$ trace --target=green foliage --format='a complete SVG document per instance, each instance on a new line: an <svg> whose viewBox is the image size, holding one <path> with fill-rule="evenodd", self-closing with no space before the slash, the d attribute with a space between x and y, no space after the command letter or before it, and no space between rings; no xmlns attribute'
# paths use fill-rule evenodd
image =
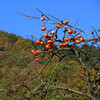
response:
<svg viewBox="0 0 100 100"><path fill-rule="evenodd" d="M4 51L4 47L0 47L0 51L4 52L2 51Z"/></svg>
<svg viewBox="0 0 100 100"><path fill-rule="evenodd" d="M11 97L8 95L7 96L7 92L4 92L0 91L0 100L15 100L15 98Z"/></svg>
<svg viewBox="0 0 100 100"><path fill-rule="evenodd" d="M2 33L1 37L2 35L2 38L8 37L9 36L8 32L3 32L5 33Z"/></svg>
<svg viewBox="0 0 100 100"><path fill-rule="evenodd" d="M73 70L73 67L72 66L68 66L62 65L61 68L64 72L67 72Z"/></svg>
<svg viewBox="0 0 100 100"><path fill-rule="evenodd" d="M33 49L35 49L35 46L33 46L32 41L28 39L23 39L22 37L14 35L15 34L8 34L7 32L1 31L0 32L0 89L5 88L3 89L7 89L12 86L19 83L24 83L25 80L23 79L27 79L26 80L31 77L34 77L34 72L35 74L35 75L39 72L41 68L39 67L40 65L42 66L47 62L48 58L50 55L50 53L40 54L40 61L39 63L35 62L36 66L32 63L34 63L33 58L34 60L34 55L33 55L29 52ZM59 66L53 74L52 73L51 83L55 83L51 85L54 85L67 84L67 81L71 79L73 74L78 70L78 66L80 66L79 61L75 55L73 54L70 55L65 57L65 58L59 65ZM62 95L64 91L58 90L60 91L55 91L51 93L51 92L46 95L44 94L46 93L41 93L40 95L36 95L38 98L38 100L77 100L84 100L86 99L82 96L76 95L76 98L74 98L67 93L64 95ZM22 87L21 87L16 94L16 96L14 96L10 97L6 91L5 92L1 92L0 90L0 100L15 100L15 97L23 96L23 93L26 97L29 95L29 91L26 88ZM100 48L92 47L88 46L90 45L85 45L83 49L87 55L88 55L93 58L100 59ZM45 74L46 76L47 74L46 78L42 78L44 82L48 81L48 75L49 77L52 71L55 67L57 63L58 60L55 56L53 59L46 68L48 69L44 69L42 74L41 76ZM31 81L28 85L31 90L35 89L37 86L41 84L40 77L39 77L35 80ZM70 52L66 52L66 50L62 51L63 52L59 51L58 54L58 55L63 54L67 54ZM84 57L83 58L85 63L89 65L88 66L90 65L89 61ZM93 63L96 65L100 63L95 60L91 63ZM24 72L18 78L18 79L16 78L17 76L20 72ZM39 90L43 90L45 86L41 86L39 89ZM26 68L30 65L31 62L32 64L30 69L28 69ZM98 94L97 99L98 100L100 100L100 94ZM55 48L54 46L55 50L53 51L55 54L56 49L56 45ZM40 45L40 49L44 47ZM31 75L26 73L29 73L28 72L33 74ZM35 100L33 97L32 100ZM33 42L34 44L36 43L34 42ZM26 71L25 71L26 69L28 70ZM76 84L78 82L77 80ZM12 47L11 45L12 43ZM35 71L36 69L36 73ZM5 41L6 40L8 41ZM78 99L77 98L78 96Z"/></svg>
<svg viewBox="0 0 100 100"><path fill-rule="evenodd" d="M8 37L12 43L16 42L17 40L17 36L14 34L12 33L8 35Z"/></svg>
<svg viewBox="0 0 100 100"><path fill-rule="evenodd" d="M0 63L0 68L4 67L4 64Z"/></svg>
<svg viewBox="0 0 100 100"><path fill-rule="evenodd" d="M100 91L97 96L97 100L100 100Z"/></svg>
<svg viewBox="0 0 100 100"><path fill-rule="evenodd" d="M57 73L53 73L52 76L52 81L56 82L59 81L58 74Z"/></svg>
<svg viewBox="0 0 100 100"><path fill-rule="evenodd" d="M65 91L58 90L60 91L55 91L50 93L46 96L44 100L74 100L74 98L72 96L68 95L67 95L63 93Z"/></svg>
<svg viewBox="0 0 100 100"><path fill-rule="evenodd" d="M3 74L0 69L0 81L4 76Z"/></svg>
<svg viewBox="0 0 100 100"><path fill-rule="evenodd" d="M0 37L3 33L4 35L4 31L1 30L0 33Z"/></svg>
<svg viewBox="0 0 100 100"><path fill-rule="evenodd" d="M9 34L8 33L8 32L0 31L0 34L2 38L5 38L6 37L10 39L11 43L13 43L17 41L17 36L14 34L13 33Z"/></svg>

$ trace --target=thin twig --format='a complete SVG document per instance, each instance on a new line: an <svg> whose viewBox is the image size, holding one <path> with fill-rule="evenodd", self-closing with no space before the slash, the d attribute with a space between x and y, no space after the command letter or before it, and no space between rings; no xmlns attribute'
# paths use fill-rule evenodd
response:
<svg viewBox="0 0 100 100"><path fill-rule="evenodd" d="M28 83L32 80L35 79L41 74L44 69L48 64L51 60L54 55L53 54L50 58L49 60L48 58L48 60L45 65L44 65L39 73L34 77L30 79L27 83Z"/></svg>
<svg viewBox="0 0 100 100"><path fill-rule="evenodd" d="M64 87L56 87L46 90L41 91L33 93L32 96L34 96L47 91L49 92L57 90L64 90L78 94L91 98L92 98L91 95L84 93L78 91L70 88Z"/></svg>

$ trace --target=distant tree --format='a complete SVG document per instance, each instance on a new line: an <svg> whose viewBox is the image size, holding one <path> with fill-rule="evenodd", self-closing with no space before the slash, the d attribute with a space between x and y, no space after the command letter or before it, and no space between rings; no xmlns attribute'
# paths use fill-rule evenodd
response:
<svg viewBox="0 0 100 100"><path fill-rule="evenodd" d="M0 31L0 36L4 38L4 37L8 37L12 43L16 42L17 40L17 36L16 35L12 33L8 34L8 32Z"/></svg>
<svg viewBox="0 0 100 100"><path fill-rule="evenodd" d="M17 40L17 36L15 34L11 33L11 35L10 33L8 37L12 43L16 42Z"/></svg>

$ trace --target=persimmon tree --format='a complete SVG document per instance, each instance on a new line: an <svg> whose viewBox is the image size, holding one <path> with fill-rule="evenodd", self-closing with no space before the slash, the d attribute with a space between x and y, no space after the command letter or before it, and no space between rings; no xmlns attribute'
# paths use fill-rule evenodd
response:
<svg viewBox="0 0 100 100"><path fill-rule="evenodd" d="M49 14L47 15L38 9L37 9L40 13L40 17L36 17L31 15L25 15L21 13L18 14L34 19L37 19L43 22L43 26L40 29L45 32L44 33L39 39L36 39L33 35L33 38L37 41L32 41L34 48L31 52L33 54L34 58L34 59L37 63L41 63L41 61L45 55L46 56L49 55L47 60L42 68L41 68L39 73L30 78L29 79L26 83L27 84L32 81L39 77L41 81L41 83L33 90L32 90L26 85L21 85L17 86L17 90L21 86L25 88L29 91L29 95L27 97L23 96L18 99L25 98L29 99L34 98L38 95L42 93L47 94L50 92L57 90L63 90L67 91L71 93L78 94L86 97L87 99L88 100L97 100L96 98L100 91L100 59L97 57L92 57L90 53L90 51L95 50L91 48L95 45L97 45L98 46L100 42L100 38L98 34L100 30L99 29L97 30L93 27L92 26L92 30L89 35L84 31L81 29L76 27L76 24L75 26L71 25L70 24L69 20L60 20L57 18ZM74 84L74 80L70 83L68 83L74 85L71 87L68 85L63 86L65 87L60 86L56 86L54 85L54 81L52 81L52 77L55 71L57 71L61 62L66 56L70 56L71 55L77 56L76 57L80 64L80 71L78 71L83 73L78 74L77 72L74 76L76 79L76 76L78 81L79 77L81 81L85 81L83 83L84 86L80 86L83 85L79 82ZM51 60L51 63L54 56L56 56L58 61L56 62L56 66L52 69L48 76L43 76L48 78L45 80L42 78L41 77L42 74L47 67ZM48 23L50 23L53 28L51 29L48 27L46 27L47 22ZM88 44L90 49L85 48L87 44ZM76 87L80 89L78 90L74 87ZM80 88L84 87L85 88L81 89ZM59 69L59 73L60 75L60 71ZM88 63L88 64L86 63L87 61ZM42 89L39 88L43 87L42 88ZM58 34L61 33L60 35Z"/></svg>

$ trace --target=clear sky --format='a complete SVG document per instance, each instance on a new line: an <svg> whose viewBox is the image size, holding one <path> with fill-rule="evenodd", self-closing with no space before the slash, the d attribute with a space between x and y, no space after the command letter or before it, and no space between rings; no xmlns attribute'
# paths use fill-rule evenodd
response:
<svg viewBox="0 0 100 100"><path fill-rule="evenodd" d="M22 37L27 38L28 35L33 35L38 38L38 37L44 33L43 31L42 33L40 29L43 24L42 23L40 20L35 19L29 20L31 19L27 18L24 16L19 15L17 12L20 12L24 14L29 14L29 13L34 16L40 17L42 15L35 9L38 8L46 14L50 14L55 16L62 20L66 19L69 20L69 24L74 25L79 17L79 23L78 21L77 27L82 29L86 31L89 35L90 34L91 28L91 26L93 26L97 29L99 28L100 30L100 0L0 0L0 30L3 30L9 33L13 33L17 35L24 36ZM49 28L50 30L50 25Z"/></svg>

